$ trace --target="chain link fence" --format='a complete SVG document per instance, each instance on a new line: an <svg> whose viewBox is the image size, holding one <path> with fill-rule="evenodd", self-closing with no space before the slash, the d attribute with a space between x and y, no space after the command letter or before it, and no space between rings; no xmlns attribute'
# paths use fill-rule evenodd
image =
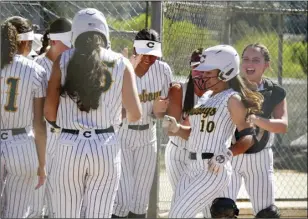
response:
<svg viewBox="0 0 308 219"><path fill-rule="evenodd" d="M196 48L213 46L220 43L232 44L240 54L248 44L259 42L267 46L271 55L271 70L267 71L265 75L281 85L286 89L288 105L289 125L288 132L283 135L276 135L276 141L273 147L274 155L275 181L275 192L276 200L307 200L307 93L307 19L307 2L180 2L166 1L164 5L164 25L163 40L164 58L172 68L176 76L174 80L184 81L190 72L189 61L191 52ZM170 209L170 203L172 192L165 171L164 158L164 147L169 138L164 135L162 142L159 199L159 207L161 211ZM248 200L248 195L243 187L237 197L241 200Z"/></svg>
<svg viewBox="0 0 308 219"><path fill-rule="evenodd" d="M110 29L111 39L111 46L114 51L121 52L126 47L132 48L133 40L138 31L148 26L148 17L149 3L142 1L136 1L132 2L126 1L122 2L94 1L3 1L1 3L0 20L2 21L11 16L21 16L30 19L32 23L37 25L41 28L37 32L43 34L48 27L50 23L59 17L64 17L72 19L76 12L83 8L90 7L95 8L103 12L106 17Z"/></svg>
<svg viewBox="0 0 308 219"><path fill-rule="evenodd" d="M308 72L307 63L307 2L225 2L215 1L186 2L164 1L162 5L163 17L162 23L163 59L172 67L176 81L184 81L189 73L190 68L188 64L190 55L193 50L200 47L207 47L222 43L232 44L240 53L247 44L261 42L267 46L271 54L271 70L266 72L266 76L281 84L287 91L289 122L289 129L287 134L276 136L276 142L274 146L274 160L276 187L276 200L307 200L307 76ZM38 32L43 33L52 21L61 16L72 19L75 13L81 8L90 7L96 8L104 13L110 26L111 34L111 45L113 50L120 52L128 46L130 55L135 34L142 28L153 26L150 13L152 4L148 2L125 1L121 2L85 1L1 1L0 21L4 21L7 17L16 15L28 18L35 24L41 26ZM160 211L169 210L172 196L172 191L165 172L164 157L164 146L168 140L161 129L157 132L161 143L160 152L160 159L157 182L159 195L157 207ZM244 189L240 189L239 199L247 200L248 196Z"/></svg>

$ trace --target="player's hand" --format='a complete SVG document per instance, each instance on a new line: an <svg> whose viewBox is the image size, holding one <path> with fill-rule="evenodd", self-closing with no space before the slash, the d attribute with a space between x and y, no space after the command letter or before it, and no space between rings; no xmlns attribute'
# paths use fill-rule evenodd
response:
<svg viewBox="0 0 308 219"><path fill-rule="evenodd" d="M231 150L227 149L221 153L218 154L213 156L209 161L209 171L210 171L214 173L218 173L228 161L230 161L233 155Z"/></svg>
<svg viewBox="0 0 308 219"><path fill-rule="evenodd" d="M46 172L45 167L38 167L37 173L38 177L38 183L35 188L35 190L38 189L45 183L46 179Z"/></svg>
<svg viewBox="0 0 308 219"><path fill-rule="evenodd" d="M162 127L173 133L174 133L178 132L180 128L180 124L178 124L175 118L167 115L165 115L162 123Z"/></svg>
<svg viewBox="0 0 308 219"><path fill-rule="evenodd" d="M128 58L128 49L129 48L125 47L122 52L122 55L126 58Z"/></svg>
<svg viewBox="0 0 308 219"><path fill-rule="evenodd" d="M160 96L156 98L153 104L153 111L154 115L157 115L159 113L165 113L167 110L169 103L169 99L168 97L166 98Z"/></svg>
<svg viewBox="0 0 308 219"><path fill-rule="evenodd" d="M143 55L137 54L138 55L133 55L130 57L130 61L134 69L136 69L137 65L138 66L142 59Z"/></svg>
<svg viewBox="0 0 308 219"><path fill-rule="evenodd" d="M252 114L248 116L246 120L248 124L249 122L250 124L254 125L255 121L256 117L257 119L256 115Z"/></svg>

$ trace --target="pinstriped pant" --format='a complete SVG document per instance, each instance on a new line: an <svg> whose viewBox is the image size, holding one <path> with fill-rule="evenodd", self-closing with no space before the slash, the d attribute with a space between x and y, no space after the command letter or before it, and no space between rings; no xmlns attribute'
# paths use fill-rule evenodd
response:
<svg viewBox="0 0 308 219"><path fill-rule="evenodd" d="M165 155L165 159L166 171L173 190L174 191L176 190L176 186L178 183L182 174L184 173L187 167L187 165L189 161L189 152L186 150L175 146L169 141L166 147ZM206 208L202 210L204 216L210 218L211 218L209 207L206 207Z"/></svg>
<svg viewBox="0 0 308 219"><path fill-rule="evenodd" d="M1 197L1 201L6 203L3 218L21 218L28 217L33 214L31 204L32 206L33 193L35 186L38 181L37 175L38 161L35 143L33 137L29 136L26 134L22 134L13 136L14 140L6 142L1 141L1 161L2 165L5 164L6 177L6 181L4 190L6 195Z"/></svg>
<svg viewBox="0 0 308 219"><path fill-rule="evenodd" d="M48 124L47 131L47 140L46 145L47 143L46 154L46 166L47 178L45 184L39 188L40 189L34 191L33 202L32 206L33 208L32 213L29 217L33 218L37 218L42 216L44 206L47 207L48 214L52 219L53 214L52 199L51 194L53 193L52 182L52 176L51 171L53 164L53 160L55 152L56 142L58 135L50 132L50 127Z"/></svg>
<svg viewBox="0 0 308 219"><path fill-rule="evenodd" d="M118 143L115 138L115 134L100 134L92 136L90 140L81 139L76 135L62 133L59 138L54 162L55 166L54 177L54 185L55 191L53 196L55 203L55 218L80 218L82 209L83 200L86 199L87 206L85 214L85 218L111 218L112 210L117 188L119 183L121 159L121 155Z"/></svg>
<svg viewBox="0 0 308 219"><path fill-rule="evenodd" d="M166 146L165 157L166 172L173 191L175 191L177 185L181 176L184 172L187 167L189 160L188 155L189 157L189 152L186 150L173 145L170 140Z"/></svg>
<svg viewBox="0 0 308 219"><path fill-rule="evenodd" d="M113 214L123 217L128 215L129 211L136 214L146 214L149 201L150 192L153 182L156 165L157 151L157 140L145 143L150 137L149 132L155 132L156 129L143 131L125 130L122 128L119 132L121 139L122 160L120 185L117 194L114 205ZM145 139L141 137L145 135Z"/></svg>
<svg viewBox="0 0 308 219"><path fill-rule="evenodd" d="M226 191L224 192L223 197L227 197L236 200L239 191L242 183L242 177L244 179L246 190L252 203L253 209L255 215L260 211L268 207L275 202L274 193L274 178L273 157L273 153L271 148L264 148L261 152L253 154L243 154L233 157L232 162L234 173L232 177L231 182Z"/></svg>
<svg viewBox="0 0 308 219"><path fill-rule="evenodd" d="M196 216L196 214L200 212L210 203L226 188L230 181L232 172L230 161L223 167L219 173L213 173L208 171L208 160L198 160L196 161L190 161L187 169L181 177L176 189L172 202L171 207L169 214L169 218L192 218Z"/></svg>
<svg viewBox="0 0 308 219"><path fill-rule="evenodd" d="M250 199L252 203L253 209L255 215L260 211L266 208L271 205L275 203L274 194L274 182L273 159L273 154L271 148L265 148L261 152L253 154L243 154L236 156L232 158L232 164L233 172L230 184L223 192L220 197L226 197L236 201L242 182L242 178L244 178L245 187ZM211 218L209 209L209 205L205 218Z"/></svg>

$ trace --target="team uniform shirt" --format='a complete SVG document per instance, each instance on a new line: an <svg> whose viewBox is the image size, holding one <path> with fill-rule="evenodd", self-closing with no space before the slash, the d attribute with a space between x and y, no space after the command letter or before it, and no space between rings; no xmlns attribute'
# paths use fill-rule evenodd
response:
<svg viewBox="0 0 308 219"><path fill-rule="evenodd" d="M129 124L136 125L148 124L154 121L152 114L154 100L160 96L167 97L169 89L170 84L172 80L172 73L170 68L168 64L162 61L156 60L154 64L150 66L150 67L146 74L141 77L136 76L136 82L139 96L142 108L142 115L141 119L136 122ZM127 119L124 119L124 122L127 122Z"/></svg>
<svg viewBox="0 0 308 219"><path fill-rule="evenodd" d="M46 53L45 53L41 55L40 55L36 57L35 57L34 61L36 62L44 68L46 72L47 81L50 79L52 68L53 63L50 59L46 57Z"/></svg>
<svg viewBox="0 0 308 219"><path fill-rule="evenodd" d="M178 136L171 136L169 137L173 144L175 144L180 148L185 148L188 143L188 141ZM182 108L184 107L185 95L186 95L187 87L187 83L180 83L182 88ZM187 119L188 114L187 116L185 113L182 113L181 118L179 122L180 123L186 119ZM194 104L195 106L198 102L199 98L194 92Z"/></svg>
<svg viewBox="0 0 308 219"><path fill-rule="evenodd" d="M67 95L60 97L60 103L58 108L57 123L61 128L72 129L103 129L108 128L113 125L118 126L121 122L122 98L122 88L124 71L126 67L126 63L130 62L120 54L112 51L101 48L100 56L102 61L107 65L108 72L105 76L105 81L104 88L106 91L102 93L99 102L99 107L95 110L91 109L88 113L79 109L76 102ZM75 49L69 49L62 53L60 61L61 77L61 84L64 85L69 61L73 55Z"/></svg>
<svg viewBox="0 0 308 219"><path fill-rule="evenodd" d="M227 89L208 98L200 98L198 103L189 113L189 119L192 130L190 134L189 141L187 147L188 151L192 152L201 153L212 153L216 154L220 152L224 149L230 147L232 137L236 128L235 124L232 121L230 113L228 109L228 101L231 96L237 94L233 89ZM204 95L208 95L206 92Z"/></svg>
<svg viewBox="0 0 308 219"><path fill-rule="evenodd" d="M46 96L46 73L44 69L39 65L35 62L21 55L14 55L12 64L6 65L1 71L1 129L6 129L23 128L27 127L32 126L33 120L33 98L41 98Z"/></svg>

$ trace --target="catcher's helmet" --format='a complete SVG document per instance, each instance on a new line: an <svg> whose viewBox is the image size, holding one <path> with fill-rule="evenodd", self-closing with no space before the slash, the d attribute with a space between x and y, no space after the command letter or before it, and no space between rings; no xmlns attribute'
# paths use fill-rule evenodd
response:
<svg viewBox="0 0 308 219"><path fill-rule="evenodd" d="M237 217L239 214L239 210L233 200L228 198L216 198L212 203L212 205L210 209L212 219L213 218L237 218Z"/></svg>

